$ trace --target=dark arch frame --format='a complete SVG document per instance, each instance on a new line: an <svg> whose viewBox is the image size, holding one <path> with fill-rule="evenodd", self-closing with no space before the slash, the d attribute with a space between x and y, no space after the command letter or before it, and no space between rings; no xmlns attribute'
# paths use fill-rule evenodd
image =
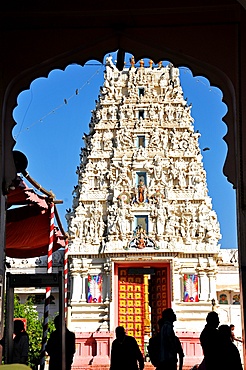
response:
<svg viewBox="0 0 246 370"><path fill-rule="evenodd" d="M72 62L83 66L90 59L101 61L106 53L120 48L132 53L137 61L142 57L150 57L156 62L164 58L169 60L177 66L187 66L192 72L194 76L203 75L210 81L211 85L219 87L223 93L224 101L229 109L224 119L229 131L224 139L229 147L224 169L224 174L236 189L240 271L241 276L243 331L246 324L246 315L243 310L246 305L246 230L246 62L246 5L244 0L217 0L215 6L213 0L201 1L187 0L184 7L183 1L136 3L127 0L123 3L111 0L88 2L86 3L72 0L64 5L62 1L42 1L42 8L28 0L20 6L17 1L15 8L12 3L4 4L0 15L1 47L3 58L0 58L0 90L2 114L0 153L1 163L0 173L2 188L0 203L1 208L0 233L0 275L4 276L4 255L5 203L4 194L16 174L12 153L14 142L12 135L12 129L15 124L12 115L18 94L29 86L35 78L48 75L50 71L56 68L63 69Z"/></svg>

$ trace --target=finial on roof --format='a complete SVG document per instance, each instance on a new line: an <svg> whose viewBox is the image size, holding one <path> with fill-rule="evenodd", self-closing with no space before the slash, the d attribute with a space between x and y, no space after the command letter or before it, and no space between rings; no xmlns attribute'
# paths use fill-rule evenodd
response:
<svg viewBox="0 0 246 370"><path fill-rule="evenodd" d="M150 58L149 63L150 68L152 68L153 64L153 59L152 61Z"/></svg>
<svg viewBox="0 0 246 370"><path fill-rule="evenodd" d="M143 68L144 66L144 60L142 59L138 62L140 63L140 67Z"/></svg>
<svg viewBox="0 0 246 370"><path fill-rule="evenodd" d="M161 68L162 66L162 61L159 61L158 64L158 68Z"/></svg>

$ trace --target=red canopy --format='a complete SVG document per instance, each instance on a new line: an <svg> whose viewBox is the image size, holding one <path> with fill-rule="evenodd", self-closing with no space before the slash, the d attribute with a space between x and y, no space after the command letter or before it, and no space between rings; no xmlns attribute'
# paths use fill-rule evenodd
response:
<svg viewBox="0 0 246 370"><path fill-rule="evenodd" d="M37 257L43 255L47 255L50 235L50 207L49 198L45 196L39 195L32 188L28 188L26 184L19 178L14 190L13 188L7 196L7 205L8 207L6 217L6 256L14 258L24 258ZM55 251L60 248L65 247L65 237L55 225L53 251Z"/></svg>

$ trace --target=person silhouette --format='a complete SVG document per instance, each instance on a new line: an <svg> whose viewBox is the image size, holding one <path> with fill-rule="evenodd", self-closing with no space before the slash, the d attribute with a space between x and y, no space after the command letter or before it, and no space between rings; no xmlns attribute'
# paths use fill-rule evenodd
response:
<svg viewBox="0 0 246 370"><path fill-rule="evenodd" d="M139 347L135 338L126 334L124 327L118 326L115 330L116 338L112 343L110 361L110 370L144 370L144 359Z"/></svg>
<svg viewBox="0 0 246 370"><path fill-rule="evenodd" d="M25 330L23 321L19 319L15 320L14 321L14 333L13 346L13 350L12 363L16 363L23 364L27 365L28 360L29 342L29 338L27 333Z"/></svg>
<svg viewBox="0 0 246 370"><path fill-rule="evenodd" d="M223 354L221 357L220 365L221 369L226 370L242 370L242 366L240 354L238 349L232 341L231 338L231 329L229 325L220 325L218 329L220 336L221 349Z"/></svg>
<svg viewBox="0 0 246 370"><path fill-rule="evenodd" d="M55 317L54 322L56 330L52 332L48 341L46 345L45 350L50 357L49 366L49 370L61 370L61 365L62 357L61 346L59 345L61 336L60 331L60 317L59 315ZM72 364L75 351L75 334L67 329L67 326L65 329L65 337L66 359L66 370L71 370L71 366Z"/></svg>
<svg viewBox="0 0 246 370"><path fill-rule="evenodd" d="M184 355L182 347L179 338L175 334L173 324L177 319L175 314L172 308L166 308L162 313L161 341L160 354L160 362L157 368L161 370L177 370L177 366L178 358L179 356L179 370L182 370L183 366L183 359Z"/></svg>
<svg viewBox="0 0 246 370"><path fill-rule="evenodd" d="M161 317L158 321L158 324L159 330L156 334L149 339L148 352L151 363L157 368L159 366L160 362L160 358L161 342L161 329L163 325L163 320Z"/></svg>
<svg viewBox="0 0 246 370"><path fill-rule="evenodd" d="M200 335L200 343L202 347L204 356L204 360L200 366L205 363L206 370L217 370L220 368L221 352L220 341L220 337L218 329L219 323L220 323L218 314L214 311L212 311L207 314L206 320L206 324Z"/></svg>

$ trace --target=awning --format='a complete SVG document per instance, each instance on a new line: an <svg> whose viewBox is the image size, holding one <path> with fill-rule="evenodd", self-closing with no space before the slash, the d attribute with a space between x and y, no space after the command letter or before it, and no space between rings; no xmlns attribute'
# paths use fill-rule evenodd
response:
<svg viewBox="0 0 246 370"><path fill-rule="evenodd" d="M32 188L28 188L26 184L19 178L14 189L11 190L7 196L7 204L8 208L6 214L6 256L14 258L28 258L46 255L47 256L50 238L50 200L47 196L38 195ZM54 233L53 252L65 246L65 236L56 225L54 228Z"/></svg>

